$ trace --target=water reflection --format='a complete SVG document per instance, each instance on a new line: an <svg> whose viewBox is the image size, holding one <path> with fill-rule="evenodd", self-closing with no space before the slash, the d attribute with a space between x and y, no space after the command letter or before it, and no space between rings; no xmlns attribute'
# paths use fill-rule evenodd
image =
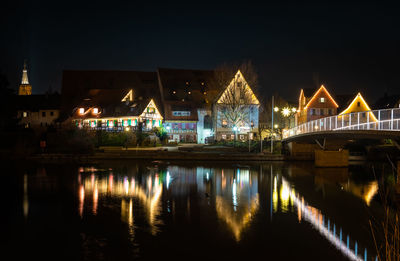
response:
<svg viewBox="0 0 400 261"><path fill-rule="evenodd" d="M350 235L347 236L347 245L343 239L342 227L337 230L337 225L328 217L324 215L321 210L307 203L307 202L301 194L295 190L293 186L286 178L281 175L274 175L274 188L272 200L274 208L274 212L280 211L284 213L288 212L289 206L293 206L297 208L297 217L299 222L306 221L312 225L314 229L318 231L321 235L333 245L345 256L351 260L363 260L358 254L358 244L355 240L352 248L350 245ZM366 249L365 252L364 260L367 260ZM277 208L279 204L280 209ZM278 190L278 184L280 187Z"/></svg>
<svg viewBox="0 0 400 261"><path fill-rule="evenodd" d="M221 170L221 175L215 175L215 181L216 193L215 202L217 214L220 219L226 223L234 235L235 239L239 242L241 233L248 223L251 221L252 217L257 211L259 207L258 180L257 173L252 173L247 169L236 169L236 171L231 169L223 170Z"/></svg>
<svg viewBox="0 0 400 261"><path fill-rule="evenodd" d="M158 216L161 210L160 201L160 197L162 193L162 185L158 173L153 175L149 175L145 178L141 179L136 177L127 177L129 176L118 177L115 181L114 175L111 171L106 174L103 172L99 173L95 173L96 169L92 167L84 169L83 167L79 169L81 172L78 179L79 187L79 201L78 212L82 218L84 214L85 203L85 195L92 197L92 211L93 215L98 214L98 209L99 201L108 197L120 198L121 202L121 219L127 223L131 229L133 226L133 206L132 199L138 199L146 211L148 222L151 227L151 233L155 235L158 231L157 226L162 223ZM85 170L94 171L89 175L85 175Z"/></svg>
<svg viewBox="0 0 400 261"><path fill-rule="evenodd" d="M273 169L270 165L263 168L270 168L272 174L262 175L263 165L259 170L244 166L225 168L185 167L167 165L162 167L154 166L131 172L112 169L99 169L92 167L79 169L78 184L78 212L82 218L89 213L93 215L100 215L102 208L102 201L112 198L120 201L120 210L121 220L128 225L128 232L133 240L137 228L142 226L139 215L144 213L152 235L158 235L161 231L161 226L170 215L175 219L176 215L184 215L187 221L191 224L193 211L197 211L199 206L214 210L216 217L236 242L240 242L252 225L252 220L260 213L263 205L268 205L271 217L279 219L283 215L293 216L296 223L307 223L344 255L352 260L361 260L358 250L360 244L350 236L350 231L345 233L341 226L316 206L308 203L306 199L289 180L297 175L306 176L307 174L299 171L283 173L283 168ZM315 171L311 185L324 190L328 184L338 185L337 190L343 189L362 199L368 206L378 190L378 184L376 180L366 184L359 184L352 181L349 177L347 169L324 169Z"/></svg>
<svg viewBox="0 0 400 261"><path fill-rule="evenodd" d="M328 184L334 185L338 185L342 189L353 194L361 199L369 206L371 201L378 192L379 187L377 181L375 180L365 183L355 183L350 177L348 168L322 168L324 169L317 168L315 171L315 184L325 192L324 186Z"/></svg>
<svg viewBox="0 0 400 261"><path fill-rule="evenodd" d="M28 178L27 174L24 174L24 187L23 204L23 214L25 219L29 218L28 217L29 209L28 190Z"/></svg>

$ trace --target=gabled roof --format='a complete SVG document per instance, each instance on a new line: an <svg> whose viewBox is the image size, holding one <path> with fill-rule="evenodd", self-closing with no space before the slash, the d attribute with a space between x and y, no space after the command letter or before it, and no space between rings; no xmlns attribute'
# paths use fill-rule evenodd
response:
<svg viewBox="0 0 400 261"><path fill-rule="evenodd" d="M251 88L248 84L246 80L242 74L240 70L238 70L234 76L233 75L232 79L229 84L218 97L217 103L223 103L224 97L225 95L230 96L234 96L229 94L230 89L235 87L235 79L241 79L241 84L245 84L242 86L246 86L248 88L247 91L248 98L251 99L251 104L259 104L259 102L256 96Z"/></svg>
<svg viewBox="0 0 400 261"><path fill-rule="evenodd" d="M311 98L307 103L305 107L306 109L310 103L311 104L314 100L321 92L325 92L331 100L336 107L336 108L339 107L339 106L333 98L328 91L324 86L325 85L321 85L321 87L315 92Z"/></svg>
<svg viewBox="0 0 400 261"><path fill-rule="evenodd" d="M141 99L148 99L153 98L158 105L160 102L160 98L157 78L157 74L153 72L127 71L77 71L68 70L63 71L62 90L62 109L68 113L70 113L75 106L84 100L90 98L94 99L93 94L97 92L101 97L102 95L101 101L117 102L121 102L121 99L126 95L126 91L133 89L134 93L135 99L143 98ZM109 95L111 96L109 98L105 97Z"/></svg>
<svg viewBox="0 0 400 261"><path fill-rule="evenodd" d="M372 110L359 92L354 98L347 108L340 113L338 114L341 115L354 112L370 111ZM376 121L378 121L377 120L373 113L371 112L370 115L371 120ZM358 103L360 103L360 106L358 106Z"/></svg>

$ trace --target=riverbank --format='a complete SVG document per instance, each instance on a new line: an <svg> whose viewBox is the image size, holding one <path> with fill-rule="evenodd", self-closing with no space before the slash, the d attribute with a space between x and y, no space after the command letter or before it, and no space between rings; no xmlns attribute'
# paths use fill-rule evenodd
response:
<svg viewBox="0 0 400 261"><path fill-rule="evenodd" d="M77 161L81 162L90 161L96 161L117 159L115 160L123 159L133 159L156 160L185 160L208 161L281 161L285 160L285 156L278 154L250 153L218 153L220 152L213 153L177 151L147 150L108 150L110 151L98 152L91 154L51 154L45 153L32 155L28 157L29 160L46 161Z"/></svg>

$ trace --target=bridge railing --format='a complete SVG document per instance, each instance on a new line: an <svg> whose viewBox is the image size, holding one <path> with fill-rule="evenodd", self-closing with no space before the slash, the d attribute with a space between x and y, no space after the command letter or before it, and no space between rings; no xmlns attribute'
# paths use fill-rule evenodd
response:
<svg viewBox="0 0 400 261"><path fill-rule="evenodd" d="M295 136L308 133L329 131L348 130L369 130L392 131L400 131L400 108L391 108L393 109L371 110L372 111L357 112L327 117L307 122L290 129L283 131L283 137L284 139Z"/></svg>

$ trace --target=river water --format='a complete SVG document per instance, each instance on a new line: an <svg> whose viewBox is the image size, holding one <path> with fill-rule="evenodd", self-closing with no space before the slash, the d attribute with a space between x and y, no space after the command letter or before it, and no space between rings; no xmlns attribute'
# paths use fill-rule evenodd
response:
<svg viewBox="0 0 400 261"><path fill-rule="evenodd" d="M25 166L7 162L3 175L4 206L2 235L6 240L4 255L11 254L14 261L18 258L34 258L58 260L151 260L163 258L174 260L241 260L261 257L266 260L375 260L376 253L369 220L378 219L382 208L379 198L379 184L370 164L328 169L315 168L312 163L249 163L138 161L111 161L98 164L79 165L69 164L34 165Z"/></svg>

